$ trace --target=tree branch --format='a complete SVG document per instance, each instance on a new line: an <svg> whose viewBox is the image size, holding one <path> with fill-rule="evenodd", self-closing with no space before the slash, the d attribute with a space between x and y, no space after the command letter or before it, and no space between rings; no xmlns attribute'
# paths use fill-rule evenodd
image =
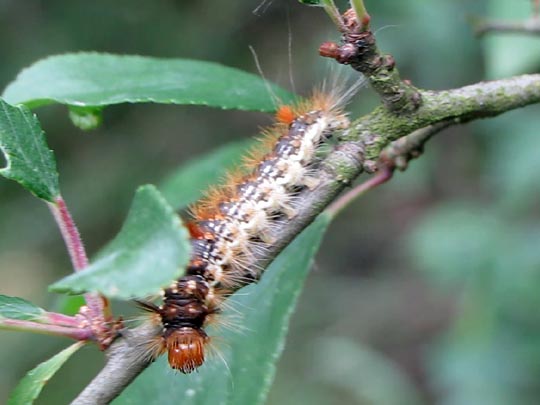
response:
<svg viewBox="0 0 540 405"><path fill-rule="evenodd" d="M534 74L487 82L482 82L456 89L441 91L435 91L419 90L423 101L417 111L404 115L396 115L381 107L354 123L354 129L343 136L343 140L356 141L363 141L365 156L364 168L368 171L372 171L376 161L384 147L389 143L409 134L418 129L449 120L454 124L465 123L476 119L490 117L527 105L540 102L540 74Z"/></svg>
<svg viewBox="0 0 540 405"><path fill-rule="evenodd" d="M380 96L384 107L390 112L403 115L415 111L420 105L422 101L419 91L407 81L403 81L395 64L393 56L381 53L377 46L374 34L368 30L363 17L358 17L352 8L343 14L343 26L346 28L342 36L342 42L340 46L332 42L324 42L318 50L321 56L335 59L338 63L349 65L355 70L363 74L367 79L372 87Z"/></svg>
<svg viewBox="0 0 540 405"><path fill-rule="evenodd" d="M379 158L380 164L381 165L402 171L406 170L409 161L418 157L422 154L425 143L433 136L448 126L452 125L452 121L443 121L418 130L393 142L382 151Z"/></svg>
<svg viewBox="0 0 540 405"><path fill-rule="evenodd" d="M146 347L151 338L156 336L156 330L155 326L148 323L140 326L132 330L125 330L120 338L107 349L107 363L100 372L72 403L72 405L95 405L108 404L122 392L151 362L148 356L144 356Z"/></svg>
<svg viewBox="0 0 540 405"><path fill-rule="evenodd" d="M377 173L367 180L359 184L341 196L326 209L332 216L336 215L357 198L369 191L389 181L393 176L395 170L405 171L408 166L409 161L418 157L422 154L424 145L431 137L451 124L448 120L420 129L391 143L381 152L377 166Z"/></svg>

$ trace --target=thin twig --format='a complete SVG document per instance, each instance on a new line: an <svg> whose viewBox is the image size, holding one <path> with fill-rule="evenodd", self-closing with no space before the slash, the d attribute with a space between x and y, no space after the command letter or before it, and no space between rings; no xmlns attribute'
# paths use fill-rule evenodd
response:
<svg viewBox="0 0 540 405"><path fill-rule="evenodd" d="M322 5L324 9L327 14L332 20L339 30L343 30L343 23L340 12L339 11L333 0L322 0Z"/></svg>
<svg viewBox="0 0 540 405"><path fill-rule="evenodd" d="M540 35L540 20L537 16L521 21L517 20L492 20L477 18L471 18L469 19L476 35L480 37L489 33L504 33L509 34L532 35Z"/></svg>
<svg viewBox="0 0 540 405"><path fill-rule="evenodd" d="M531 0L532 11L532 15L530 18L522 20L504 20L490 19L474 16L468 17L469 22L474 30L475 34L480 37L488 33L505 33L527 35L540 35L540 0Z"/></svg>
<svg viewBox="0 0 540 405"><path fill-rule="evenodd" d="M404 136L389 144L381 153L379 159L379 166L385 166L404 171L408 166L410 160L418 158L423 152L425 143L433 136L438 133L443 129L451 125L454 123L451 120L447 121L443 121L417 130L410 134L411 135Z"/></svg>
<svg viewBox="0 0 540 405"><path fill-rule="evenodd" d="M73 327L81 327L81 320L77 317L70 316L58 313L50 312L46 312L42 317L44 320L44 322L55 325Z"/></svg>
<svg viewBox="0 0 540 405"><path fill-rule="evenodd" d="M394 169L388 166L384 166L378 170L377 173L367 180L359 184L341 196L325 210L333 217L339 213L354 200L369 191L389 181L393 176Z"/></svg>
<svg viewBox="0 0 540 405"><path fill-rule="evenodd" d="M92 338L92 332L90 329L86 329L39 323L30 321L11 319L0 319L0 325L5 329L20 331L25 331L67 337L77 340L88 340Z"/></svg>
<svg viewBox="0 0 540 405"><path fill-rule="evenodd" d="M75 271L80 271L88 266L88 259L81 239L80 234L62 197L58 197L55 202L55 204L48 204L58 225L65 243Z"/></svg>
<svg viewBox="0 0 540 405"><path fill-rule="evenodd" d="M371 19L370 15L368 13L363 0L350 0L351 8L354 9L361 31L368 31Z"/></svg>
<svg viewBox="0 0 540 405"><path fill-rule="evenodd" d="M338 63L349 65L355 70L363 74L367 79L372 87L379 95L385 108L397 115L403 115L413 112L420 107L422 100L420 91L413 86L407 81L402 80L392 56L381 53L377 46L374 34L370 31L364 29L354 9L349 9L343 16L346 31L343 33L341 45L331 42L324 42L318 50L321 56L335 59Z"/></svg>
<svg viewBox="0 0 540 405"><path fill-rule="evenodd" d="M63 198L61 196L56 198L55 203L49 203L48 205L59 228L75 271L82 271L87 267L89 262L87 256L80 234ZM109 323L111 319L108 301L105 297L94 293L88 293L84 295L86 307L81 309L81 315L87 318L89 328L93 331L96 339L104 349L111 340L111 335L116 332L110 330Z"/></svg>
<svg viewBox="0 0 540 405"><path fill-rule="evenodd" d="M376 174L367 180L361 183L341 196L325 210L334 217L353 201L367 192L389 181L393 176L395 170L405 171L410 160L418 158L423 151L425 143L434 135L451 124L451 120L443 122L420 129L391 143L381 153L377 166L377 170Z"/></svg>

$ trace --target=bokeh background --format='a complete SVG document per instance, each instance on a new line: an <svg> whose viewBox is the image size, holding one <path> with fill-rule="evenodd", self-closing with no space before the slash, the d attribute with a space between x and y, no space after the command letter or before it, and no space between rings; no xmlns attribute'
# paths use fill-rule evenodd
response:
<svg viewBox="0 0 540 405"><path fill-rule="evenodd" d="M392 181L355 202L335 221L326 237L291 324L289 336L268 404L536 404L540 402L540 187L539 106L532 106L497 118L449 129L428 144L425 155ZM290 90L289 69L297 91L304 94L330 73L330 64L316 55L319 43L337 36L323 10L299 5L296 0L238 1L186 0L93 0L0 0L0 87L4 87L24 67L47 55L85 50L209 60L257 73L248 45L254 46L266 77ZM57 157L63 192L92 255L117 233L138 185L158 182L185 161L229 142L250 137L271 120L266 114L169 105L122 105L106 109L102 128L86 133L72 126L63 106L48 106L36 110ZM441 89L464 85L486 79L536 71L540 66L540 38L502 35L476 39L467 18L473 16L526 18L532 12L529 0L444 0L366 1L381 48L395 57L403 76L422 88ZM28 194L15 183L0 179L0 293L22 297L51 310L60 307L58 296L47 292L47 285L68 273L71 268L58 232L44 204ZM24 373L69 343L61 338L0 331L0 404ZM102 366L102 354L88 346L74 356L46 387L38 404L67 403ZM377 102L368 88L362 91L350 107L353 117L369 111ZM287 56L289 35L292 39L292 60Z"/></svg>

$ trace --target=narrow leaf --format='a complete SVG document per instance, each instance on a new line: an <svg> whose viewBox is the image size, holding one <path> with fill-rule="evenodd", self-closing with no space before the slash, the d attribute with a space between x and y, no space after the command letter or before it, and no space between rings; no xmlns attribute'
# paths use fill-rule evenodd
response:
<svg viewBox="0 0 540 405"><path fill-rule="evenodd" d="M6 167L0 169L0 174L9 179L15 180L39 198L52 202L59 194L58 175L53 153L47 146L44 134L36 117L24 106L16 107L8 104L0 99L0 150L4 155L7 163Z"/></svg>
<svg viewBox="0 0 540 405"><path fill-rule="evenodd" d="M69 276L57 282L50 287L52 291L76 294L88 291L97 291L109 297L125 299L153 294L176 278L180 277L189 260L191 247L188 237L188 233L178 216L153 186L139 187L127 218L119 234L87 269Z"/></svg>
<svg viewBox="0 0 540 405"><path fill-rule="evenodd" d="M183 208L200 198L202 193L209 185L219 183L225 172L224 168L230 168L241 161L242 156L245 156L247 150L252 143L251 141L243 141L241 142L232 143L194 160L183 165L167 178L162 183L159 188L169 203L176 209Z"/></svg>
<svg viewBox="0 0 540 405"><path fill-rule="evenodd" d="M198 372L187 376L172 373L166 363L166 359L162 359L143 373L122 395L114 404L167 403L173 398L184 405L198 405L218 403L223 405L244 404L260 405L264 402L275 373L275 365L283 349L290 318L296 304L297 299L330 219L329 215L323 214L285 249L266 271L260 283L242 289L229 300L230 307L242 312L242 318L238 321L241 325L234 331L210 331L210 336L218 334L217 340L225 342L222 346L223 363L218 356L210 360Z"/></svg>
<svg viewBox="0 0 540 405"><path fill-rule="evenodd" d="M84 342L77 342L57 354L48 360L40 364L28 373L19 383L8 399L8 405L25 405L32 404L38 396L45 385L51 378L61 367L79 348L83 346Z"/></svg>
<svg viewBox="0 0 540 405"><path fill-rule="evenodd" d="M21 298L3 295L0 294L0 318L4 318L20 320L35 321L40 319L45 313L43 309L36 306L30 302Z"/></svg>
<svg viewBox="0 0 540 405"><path fill-rule="evenodd" d="M3 97L9 102L14 104L23 103L31 107L50 104L54 102L82 107L92 107L123 103L151 102L173 104L194 104L231 109L273 111L275 106L264 80L255 75L214 63L184 59L165 59L137 56L127 56L93 53L77 53L54 56L39 61L21 72L17 78L5 89ZM285 102L289 102L292 98L291 94L271 84L272 91Z"/></svg>

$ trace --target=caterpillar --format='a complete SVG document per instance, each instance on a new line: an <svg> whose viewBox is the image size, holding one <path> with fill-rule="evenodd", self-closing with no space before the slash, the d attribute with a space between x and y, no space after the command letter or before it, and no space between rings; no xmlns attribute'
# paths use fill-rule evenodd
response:
<svg viewBox="0 0 540 405"><path fill-rule="evenodd" d="M207 192L204 198L191 207L192 220L188 224L193 250L191 259L184 275L162 291L163 302L160 306L143 302L142 306L158 315L162 332L152 342L152 356L156 357L167 352L169 365L182 373L191 373L204 363L210 338L204 329L220 311L226 298L238 289L259 279L262 270L257 267L255 261L256 253L273 243L273 231L283 220L295 217L295 199L303 189L314 189L318 183L316 176L317 154L323 142L336 131L348 129L349 121L343 107L357 89L360 83L355 83L343 92L335 85L329 93L322 89L313 93L312 97L291 106L283 104L277 111L275 124L263 132L265 138L250 154L237 174L230 174L225 184Z"/></svg>

